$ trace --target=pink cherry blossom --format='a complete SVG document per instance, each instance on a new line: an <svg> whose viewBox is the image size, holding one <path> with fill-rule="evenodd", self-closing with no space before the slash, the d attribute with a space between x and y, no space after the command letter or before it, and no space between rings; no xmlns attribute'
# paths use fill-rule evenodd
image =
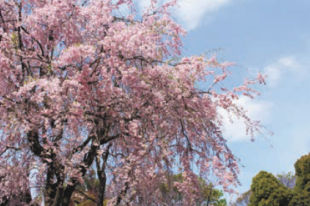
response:
<svg viewBox="0 0 310 206"><path fill-rule="evenodd" d="M107 199L109 205L161 205L159 183L165 181L167 173L175 170L183 172L184 180L175 185L185 196L183 205L193 205L199 191L197 175L209 182L218 182L225 190L230 191L237 182L238 164L235 157L227 146L221 130L222 121L218 112L220 108L234 113L246 122L247 130L251 132L260 129L258 122L249 119L242 107L233 101L241 95L255 95L256 91L249 87L254 83L265 83L263 76L259 74L255 80L230 88L220 89L219 85L231 75L228 71L230 63L219 63L214 56L209 59L201 56L187 57L177 60L172 57L180 57L182 49L181 37L186 33L171 17L169 11L176 1L169 1L161 6L154 0L142 15L137 13L132 0L84 0L32 0L6 1L0 0L0 180L0 204L20 196L19 205L31 205L31 200L22 197L28 194L33 184L29 184L29 175L33 165L38 165L34 184L43 191L46 205L69 206L73 195L84 180L86 174L95 167L99 181L98 205L102 206L103 199ZM208 89L202 90L196 87L197 81L204 81ZM119 8L128 8L128 14L120 15Z"/></svg>

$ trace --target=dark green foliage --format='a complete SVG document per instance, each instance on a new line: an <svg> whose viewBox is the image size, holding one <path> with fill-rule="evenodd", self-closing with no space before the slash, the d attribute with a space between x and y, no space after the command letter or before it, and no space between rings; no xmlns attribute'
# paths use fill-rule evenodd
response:
<svg viewBox="0 0 310 206"><path fill-rule="evenodd" d="M310 152L308 155L304 155L294 164L297 178L296 181L296 190L302 191L303 190L310 192Z"/></svg>
<svg viewBox="0 0 310 206"><path fill-rule="evenodd" d="M289 189L288 189L281 184L278 179L268 172L262 171L256 175L253 179L251 187L252 194L250 198L250 202L249 206L287 206L290 200L290 194Z"/></svg>
<svg viewBox="0 0 310 206"><path fill-rule="evenodd" d="M310 154L303 156L295 163L296 177L296 185L292 190L289 185L285 185L280 182L277 178L270 173L263 171L259 172L252 180L251 191L250 202L249 206L310 206ZM291 174L289 180L293 180Z"/></svg>
<svg viewBox="0 0 310 206"><path fill-rule="evenodd" d="M287 206L289 203L291 199L291 193L288 188L287 188L280 186L272 193L271 194L266 201L266 206Z"/></svg>
<svg viewBox="0 0 310 206"><path fill-rule="evenodd" d="M296 180L296 176L293 173L289 172L288 173L284 173L280 174L277 175L276 178L281 184L288 188L293 189L295 185ZM248 191L244 193L239 196L235 203L232 204L232 206L248 206L250 201L250 197L252 193L251 190L248 190ZM278 194L279 195L285 193L280 191L282 190L278 190L274 195ZM285 199L284 197L283 199Z"/></svg>
<svg viewBox="0 0 310 206"><path fill-rule="evenodd" d="M310 193L303 191L302 192L298 192L294 193L294 194L288 206L310 206Z"/></svg>

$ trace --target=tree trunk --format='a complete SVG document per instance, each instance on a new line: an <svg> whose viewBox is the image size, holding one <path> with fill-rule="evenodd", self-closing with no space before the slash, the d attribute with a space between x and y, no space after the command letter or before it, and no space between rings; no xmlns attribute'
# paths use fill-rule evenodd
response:
<svg viewBox="0 0 310 206"><path fill-rule="evenodd" d="M111 146L111 144L109 144L106 149L106 150L102 155L102 164L100 167L100 162L99 158L96 157L97 174L99 179L99 192L98 197L97 206L103 206L104 198L105 198L106 182L106 172L105 174L106 165L109 155L109 150Z"/></svg>

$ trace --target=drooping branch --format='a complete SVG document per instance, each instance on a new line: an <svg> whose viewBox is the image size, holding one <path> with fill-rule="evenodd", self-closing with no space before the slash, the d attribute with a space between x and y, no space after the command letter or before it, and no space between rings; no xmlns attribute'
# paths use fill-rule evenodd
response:
<svg viewBox="0 0 310 206"><path fill-rule="evenodd" d="M240 116L247 120L242 109L232 109L235 98L242 91L250 92L247 86L229 90L202 91L196 88L196 82L207 76L207 79L215 77L215 82L221 82L226 76L216 76L218 66L222 72L224 68L214 60L201 57L179 58L183 29L175 23L168 13L168 5L151 8L140 18L130 10L129 15L115 17L115 9L124 6L133 6L129 1L58 1L48 2L36 0L28 1L0 1L0 85L0 117L1 127L8 135L4 135L0 153L0 164L9 165L7 175L21 168L28 178L29 168L20 160L24 160L28 165L37 164L39 175L38 181L45 189L46 204L54 206L68 206L86 174L93 166L97 167L97 174L100 184L98 198L93 198L94 202L101 206L109 188L109 194L116 194L111 199L116 200L116 205L135 204L140 201L147 201L147 204L159 204L156 199L161 197L156 193L151 199L143 189L150 187L153 192L158 185L154 183L163 178L166 168L178 167L187 174L193 174L192 168L199 168L206 179L209 171L206 165L218 172L218 179L225 184L234 182L235 176L231 177L237 170L237 165L230 150L226 146L220 130L221 120L217 119L219 109L234 111ZM0 205L2 197L13 198L20 194L22 189L13 185L27 185L29 178L20 180L10 187L5 186L5 178L0 180ZM195 192L195 178L189 175L179 186ZM183 205L191 205L194 195L188 195ZM191 157L190 152L196 155L199 160L195 162ZM12 160L2 158L11 154ZM139 196L132 195L133 191L140 192ZM109 178L114 180L107 188ZM3 195L7 191L12 193ZM210 83L214 87L218 85Z"/></svg>

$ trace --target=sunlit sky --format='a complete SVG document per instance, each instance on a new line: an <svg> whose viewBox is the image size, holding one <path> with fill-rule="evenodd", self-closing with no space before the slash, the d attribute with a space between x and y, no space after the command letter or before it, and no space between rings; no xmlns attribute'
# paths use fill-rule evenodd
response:
<svg viewBox="0 0 310 206"><path fill-rule="evenodd" d="M241 172L239 177L242 185L236 189L241 193L250 188L251 180L261 169L277 174L289 172L294 172L294 162L302 155L310 152L310 108L310 81L310 55L310 0L304 0L180 0L178 8L174 14L175 19L187 29L188 33L184 40L183 56L197 55L214 50L221 60L234 62L237 64L230 70L241 76L250 76L259 71L268 75L267 85L260 88L262 94L254 100L244 98L240 101L248 111L250 116L254 119L260 119L267 129L273 132L274 136L257 134L254 144L246 135L238 121L234 126L228 124L225 128L225 138L230 139L228 143L235 155L240 158ZM139 4L141 8L146 5L147 0L140 0ZM227 82L228 86L234 82Z"/></svg>

